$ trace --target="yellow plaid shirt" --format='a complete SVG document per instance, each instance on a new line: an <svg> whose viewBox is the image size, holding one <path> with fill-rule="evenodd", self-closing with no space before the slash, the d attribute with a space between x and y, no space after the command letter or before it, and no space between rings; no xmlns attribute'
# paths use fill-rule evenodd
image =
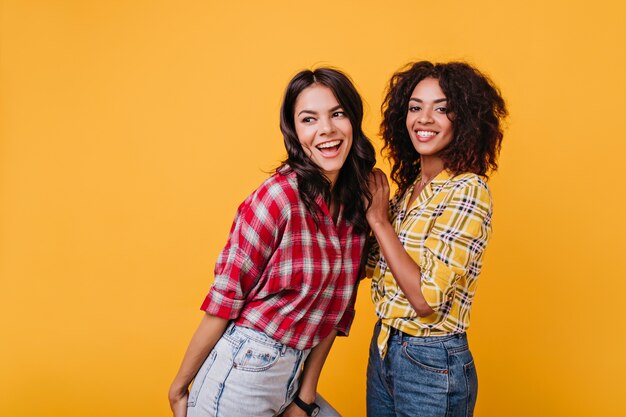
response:
<svg viewBox="0 0 626 417"><path fill-rule="evenodd" d="M425 187L411 207L406 207L413 190L413 185L402 195L396 195L390 202L390 219L398 236L406 251L419 266L421 271L421 286L424 297L435 313L427 317L418 317L396 282L376 243L371 248L368 259L366 273L371 279L372 299L382 324L378 345L381 355L385 355L391 327L414 336L440 336L465 332L469 325L471 304L476 291L477 279L481 269L483 256L491 231L492 204L488 187L481 177L468 173L455 176L444 170Z"/></svg>

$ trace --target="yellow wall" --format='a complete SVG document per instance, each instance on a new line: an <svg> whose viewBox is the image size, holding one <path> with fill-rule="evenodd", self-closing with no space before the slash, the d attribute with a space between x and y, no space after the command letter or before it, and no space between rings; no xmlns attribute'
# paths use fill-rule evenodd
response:
<svg viewBox="0 0 626 417"><path fill-rule="evenodd" d="M349 72L367 101L366 130L379 146L377 127L383 86L393 71L411 59L467 59L492 75L507 99L511 113L501 159L501 170L491 181L496 206L495 229L475 305L470 335L481 381L477 416L626 416L623 400L626 340L622 306L626 287L623 270L626 196L622 169L626 152L626 91L625 4L619 0L506 2L498 0L432 2L416 1L213 2L209 1L6 1L0 5L0 414L16 416L168 416L167 389L201 313L197 309L212 280L212 265L225 239L237 205L284 156L278 125L278 110L284 85L297 70L317 64L332 64ZM366 282L362 284L352 337L337 341L319 388L345 416L364 416L364 376L369 335L374 320Z"/></svg>

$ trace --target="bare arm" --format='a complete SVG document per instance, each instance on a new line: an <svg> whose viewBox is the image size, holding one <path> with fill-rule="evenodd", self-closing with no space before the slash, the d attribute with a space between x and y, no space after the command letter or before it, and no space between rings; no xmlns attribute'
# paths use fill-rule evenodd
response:
<svg viewBox="0 0 626 417"><path fill-rule="evenodd" d="M372 203L366 214L367 220L378 242L381 251L396 281L405 295L408 301L419 316L424 317L428 316L434 312L425 299L421 287L421 272L419 267L405 250L388 218L389 185L385 174L376 168L370 176L369 187L373 197Z"/></svg>
<svg viewBox="0 0 626 417"><path fill-rule="evenodd" d="M188 347L178 372L169 390L169 401L174 417L185 417L187 410L188 389L189 385L195 376L202 364L224 332L229 321L213 315L205 314L193 336Z"/></svg>
<svg viewBox="0 0 626 417"><path fill-rule="evenodd" d="M315 401L317 393L317 386L323 366L338 332L334 330L316 346L312 350L305 362L299 392L299 397L305 402L310 404ZM285 410L284 417L306 416L306 413L293 403Z"/></svg>

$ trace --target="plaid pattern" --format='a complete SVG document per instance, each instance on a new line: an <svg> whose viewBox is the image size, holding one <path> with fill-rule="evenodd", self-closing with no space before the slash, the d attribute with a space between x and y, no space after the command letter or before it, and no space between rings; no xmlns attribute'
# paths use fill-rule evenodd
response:
<svg viewBox="0 0 626 417"><path fill-rule="evenodd" d="M210 314L233 320L238 325L255 329L290 347L301 350L314 347L335 328L342 334L347 334L354 315L354 304L359 273L359 266L366 235L353 233L353 226L344 220L341 211L335 227L323 198L318 196L318 226L299 197L296 173L274 174L240 205L227 242L216 263L214 282L201 308Z"/></svg>
<svg viewBox="0 0 626 417"><path fill-rule="evenodd" d="M390 218L397 234L406 251L420 267L422 292L427 302L435 312L427 317L418 317L395 280L376 243L371 248L367 262L366 275L372 278L372 298L382 326L378 342L380 353L384 356L391 327L414 336L440 336L465 332L469 325L471 303L475 294L477 279L481 269L483 256L491 231L492 204L488 187L481 177L474 174L464 174L452 177L445 169L427 185L410 208L406 207L413 188L409 188L402 196L396 195L390 203Z"/></svg>

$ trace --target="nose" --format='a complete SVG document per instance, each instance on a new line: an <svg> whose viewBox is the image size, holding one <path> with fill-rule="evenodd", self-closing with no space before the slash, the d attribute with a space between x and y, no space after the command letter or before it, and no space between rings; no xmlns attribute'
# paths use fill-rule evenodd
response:
<svg viewBox="0 0 626 417"><path fill-rule="evenodd" d="M431 110L427 109L425 109L419 113L418 122L422 124L428 124L433 122Z"/></svg>
<svg viewBox="0 0 626 417"><path fill-rule="evenodd" d="M331 118L324 117L320 119L320 133L324 134L328 134L334 132L335 128L333 121Z"/></svg>

